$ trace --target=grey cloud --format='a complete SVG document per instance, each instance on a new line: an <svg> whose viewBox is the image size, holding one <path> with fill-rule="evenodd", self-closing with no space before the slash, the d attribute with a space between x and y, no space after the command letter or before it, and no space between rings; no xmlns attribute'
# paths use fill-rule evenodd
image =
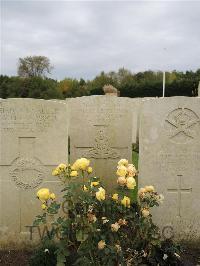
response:
<svg viewBox="0 0 200 266"><path fill-rule="evenodd" d="M142 2L83 2L43 1L2 1L2 73L11 75L16 74L16 65L19 57L30 55L44 55L49 57L54 66L53 77L61 79L67 76L75 77L92 78L103 70L107 71L116 70L122 66L135 72L149 69L156 70L172 70L176 69L183 70L196 69L200 67L200 34L199 30L200 24L200 2L193 1L183 2L179 1L169 2L158 2L154 1Z"/></svg>

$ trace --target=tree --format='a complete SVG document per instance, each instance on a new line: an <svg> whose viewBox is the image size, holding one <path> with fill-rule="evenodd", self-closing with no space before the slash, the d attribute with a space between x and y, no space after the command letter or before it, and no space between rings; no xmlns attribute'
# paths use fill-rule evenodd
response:
<svg viewBox="0 0 200 266"><path fill-rule="evenodd" d="M160 97L162 96L163 74L161 71L150 71L152 70L137 73L133 73L126 69L122 68L117 71L107 72L109 73L102 72L93 79L86 81L82 79L65 78L64 80L58 82L58 81L52 79L40 77L11 77L0 75L0 98L10 98L14 97L54 99L56 98L61 99L73 97L79 97L89 95L99 95L104 94L103 89L104 85L110 84L119 90L122 97ZM180 72L175 70L171 72L166 72L166 86L165 95L166 97L175 96L192 96L194 97L198 95L198 86L200 79L200 68L195 71Z"/></svg>
<svg viewBox="0 0 200 266"><path fill-rule="evenodd" d="M79 97L87 95L89 95L89 91L87 90L86 83L82 78L79 82L77 79L65 78L65 79L59 82L57 86L57 90L62 93L62 94L64 98Z"/></svg>
<svg viewBox="0 0 200 266"><path fill-rule="evenodd" d="M87 87L90 92L91 95L102 95L104 94L103 90L103 86L108 84L112 85L117 88L118 87L117 84L116 80L113 80L113 77L109 76L103 72L101 72L100 75L96 76L92 81L88 81L87 83Z"/></svg>
<svg viewBox="0 0 200 266"><path fill-rule="evenodd" d="M1 75L0 78L0 98L11 98L20 97L20 92L22 80L21 81L19 77L10 77Z"/></svg>
<svg viewBox="0 0 200 266"><path fill-rule="evenodd" d="M30 98L51 99L63 99L63 97L62 93L57 90L57 82L56 80L48 79L44 79L40 77L22 78L18 77L14 77L0 76L0 98Z"/></svg>
<svg viewBox="0 0 200 266"><path fill-rule="evenodd" d="M48 58L44 56L28 56L24 58L19 58L18 73L19 76L22 77L44 77L47 75L45 74L50 74L53 67L54 66L51 66L49 58Z"/></svg>
<svg viewBox="0 0 200 266"><path fill-rule="evenodd" d="M56 89L57 83L57 81L50 79L43 79L40 77L34 77L30 78L22 79L21 90L21 96L19 97L29 98L48 99L61 99L63 98L61 93Z"/></svg>

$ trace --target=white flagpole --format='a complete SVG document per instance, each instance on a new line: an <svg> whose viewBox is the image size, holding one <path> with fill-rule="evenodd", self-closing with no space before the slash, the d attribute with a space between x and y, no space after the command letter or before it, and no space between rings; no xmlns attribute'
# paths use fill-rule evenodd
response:
<svg viewBox="0 0 200 266"><path fill-rule="evenodd" d="M164 70L163 72L163 96L161 97L165 97L165 86L166 78L166 74ZM165 48L163 48L164 53L163 54L165 55L165 53L167 49ZM165 56L164 56L164 57L165 57Z"/></svg>

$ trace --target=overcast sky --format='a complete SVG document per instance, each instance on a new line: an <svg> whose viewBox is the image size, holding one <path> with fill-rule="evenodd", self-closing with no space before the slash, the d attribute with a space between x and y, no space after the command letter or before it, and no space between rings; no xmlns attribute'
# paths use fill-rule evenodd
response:
<svg viewBox="0 0 200 266"><path fill-rule="evenodd" d="M135 72L147 70L195 70L200 68L200 1L87 1L28 1L8 1L1 1L1 27L2 33L1 62L1 74L16 75L18 58L30 55L43 55L49 57L54 67L51 77L58 79L70 77L89 79L93 78L102 71L115 71L123 67Z"/></svg>

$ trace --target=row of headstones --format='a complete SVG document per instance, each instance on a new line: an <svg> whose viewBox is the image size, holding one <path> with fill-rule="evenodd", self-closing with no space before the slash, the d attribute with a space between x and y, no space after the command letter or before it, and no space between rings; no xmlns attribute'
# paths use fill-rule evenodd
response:
<svg viewBox="0 0 200 266"><path fill-rule="evenodd" d="M60 101L50 101L30 99L9 99L0 101L0 210L0 232L1 242L30 236L30 228L33 218L40 208L39 203L34 196L39 187L48 187L58 194L61 188L60 184L56 177L51 176L52 169L60 163L68 161L68 136L70 136L70 162L80 157L88 157L91 161L96 175L103 178L104 183L110 190L117 183L115 174L117 161L122 157L132 161L132 143L136 143L139 135L140 150L139 169L139 186L151 184L166 197L163 205L154 211L154 218L163 230L170 230L169 235L173 236L174 232L183 238L189 237L196 238L200 219L199 210L200 198L199 194L200 182L200 98L177 97L150 99L135 99L107 96L92 96Z"/></svg>

